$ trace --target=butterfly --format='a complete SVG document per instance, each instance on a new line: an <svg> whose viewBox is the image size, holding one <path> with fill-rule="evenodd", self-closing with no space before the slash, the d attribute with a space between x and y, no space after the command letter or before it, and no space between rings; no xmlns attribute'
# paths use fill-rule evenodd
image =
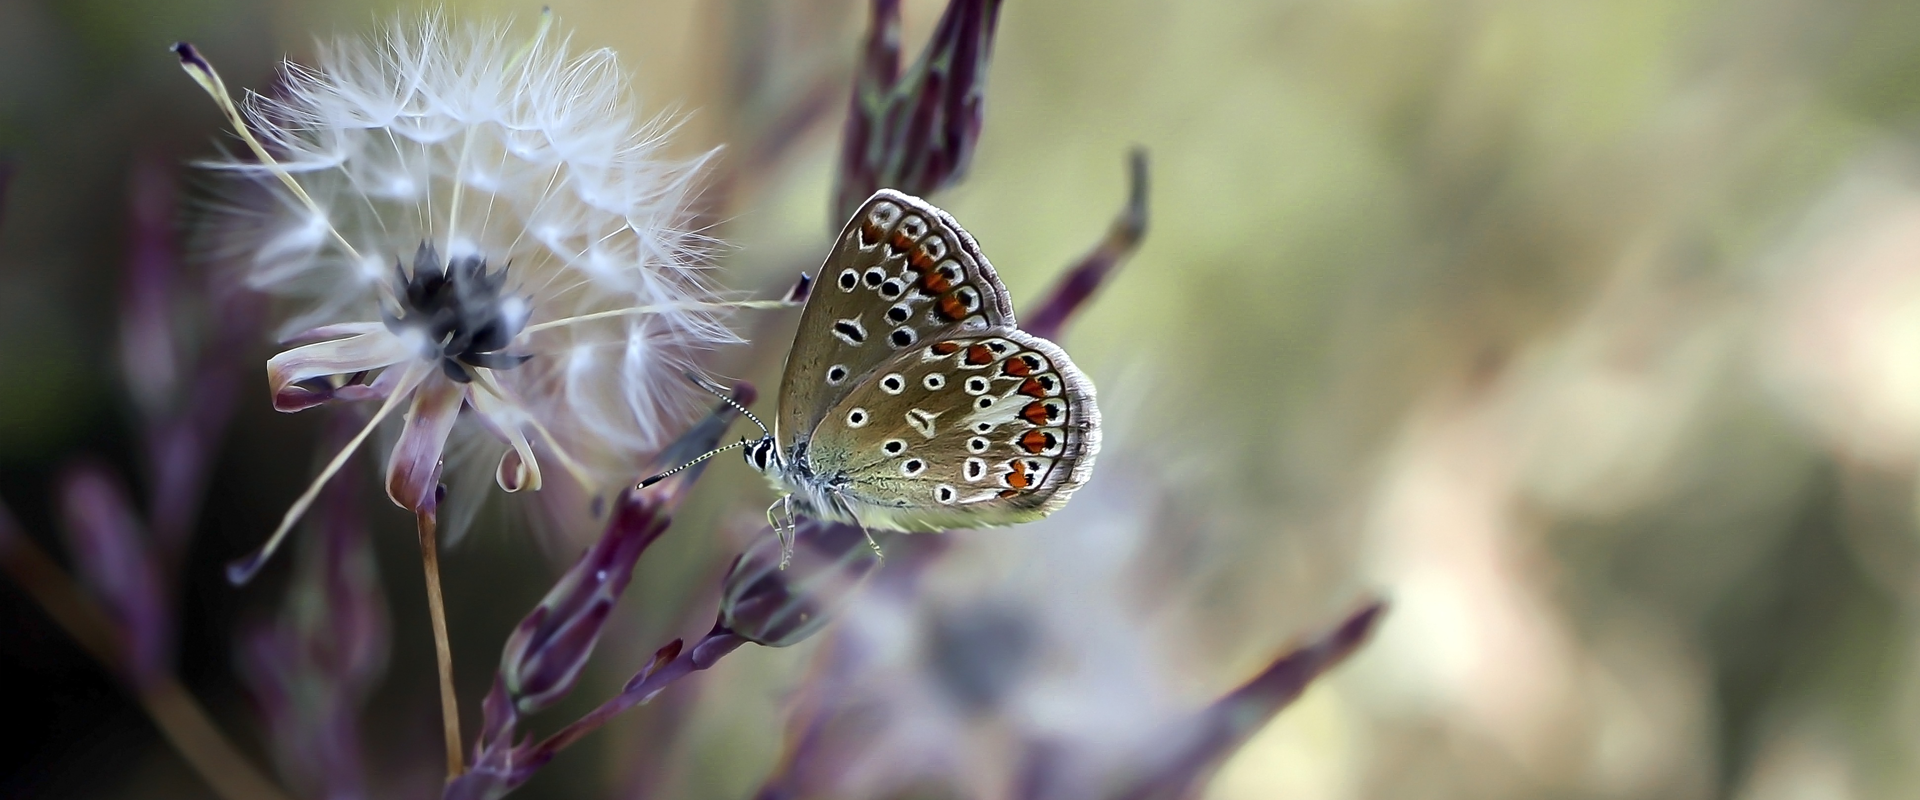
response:
<svg viewBox="0 0 1920 800"><path fill-rule="evenodd" d="M1060 508L1089 477L1100 443L1100 418L1093 384L1055 343L1018 329L1005 286L975 242L946 212L914 196L883 189L867 199L838 236L807 302L785 364L774 428L746 446L745 458L783 494L767 514L774 529L789 538L795 514L858 525L867 530L923 531L1003 525L1037 520Z"/></svg>

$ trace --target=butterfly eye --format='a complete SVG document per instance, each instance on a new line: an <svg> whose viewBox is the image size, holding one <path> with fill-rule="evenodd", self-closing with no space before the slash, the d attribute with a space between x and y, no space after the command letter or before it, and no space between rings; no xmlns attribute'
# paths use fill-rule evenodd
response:
<svg viewBox="0 0 1920 800"><path fill-rule="evenodd" d="M838 280L838 284L842 291L852 291L858 285L858 277L854 270L848 269L839 274Z"/></svg>
<svg viewBox="0 0 1920 800"><path fill-rule="evenodd" d="M826 374L826 379L829 385L837 386L844 382L848 374L847 368L842 365L836 364L829 367Z"/></svg>
<svg viewBox="0 0 1920 800"><path fill-rule="evenodd" d="M869 420L869 416L865 409L859 408L854 408L847 414L846 421L849 428L859 428L864 426Z"/></svg>
<svg viewBox="0 0 1920 800"><path fill-rule="evenodd" d="M901 472L904 477L916 477L926 471L926 464L923 460L916 458L910 458L903 462L901 466Z"/></svg>
<svg viewBox="0 0 1920 800"><path fill-rule="evenodd" d="M941 390L946 384L946 379L944 375L937 373L930 373L923 380L923 384L927 390Z"/></svg>
<svg viewBox="0 0 1920 800"><path fill-rule="evenodd" d="M880 382L880 386L885 393L896 395L900 393L904 390L905 382L903 377L897 373L885 376Z"/></svg>

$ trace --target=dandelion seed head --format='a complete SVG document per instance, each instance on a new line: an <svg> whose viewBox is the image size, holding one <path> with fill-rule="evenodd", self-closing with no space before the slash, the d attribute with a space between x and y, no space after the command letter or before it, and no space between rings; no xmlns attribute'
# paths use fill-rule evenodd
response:
<svg viewBox="0 0 1920 800"><path fill-rule="evenodd" d="M320 326L404 317L401 290L417 269L415 250L430 244L440 257L429 269L482 261L503 280L484 316L520 333L505 349L526 361L492 375L514 403L607 485L624 479L636 458L658 447L692 402L678 375L695 352L737 340L703 304L714 296L700 269L711 241L690 230L688 205L704 158L672 159L664 151L672 120L642 117L633 107L631 84L610 49L571 54L564 36L484 25L453 26L436 14L391 26L382 36L323 43L313 66L286 63L278 92L246 97L241 113L276 165L242 154L210 164L268 192L270 200L233 202L222 213L226 247L240 254L247 285L288 299L282 337ZM284 186L276 169L283 169L310 198ZM545 326L592 314L591 322ZM408 341L416 353L435 344Z"/></svg>
<svg viewBox="0 0 1920 800"><path fill-rule="evenodd" d="M672 120L640 117L630 101L631 85L610 50L573 55L545 17L532 35L496 25L453 26L434 14L392 25L381 37L323 43L314 66L286 63L276 92L234 103L213 66L187 43L175 47L185 69L225 113L247 150L207 165L238 179L228 201L207 217L216 258L239 266L247 286L286 298L281 339L299 344L267 362L276 409L294 411L335 400L379 401L371 422L321 472L258 554L237 563L231 575L242 581L271 553L328 479L384 418L400 428L387 456L387 487L393 502L422 512L437 506L442 477L483 467L505 491L541 488L543 463L556 463L591 495L631 481L634 471L694 409L696 390L680 378L697 352L739 340L718 321L722 303L701 273L711 241L692 229L689 202L706 156L674 160L664 150ZM477 449L451 446L476 427L491 434L495 464L464 465Z"/></svg>

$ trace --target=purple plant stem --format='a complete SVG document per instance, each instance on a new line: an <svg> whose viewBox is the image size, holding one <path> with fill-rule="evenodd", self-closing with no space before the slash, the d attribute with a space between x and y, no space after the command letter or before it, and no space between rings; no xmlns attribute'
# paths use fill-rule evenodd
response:
<svg viewBox="0 0 1920 800"><path fill-rule="evenodd" d="M746 641L720 627L683 655L679 639L662 648L616 697L536 746L520 741L519 717L555 703L573 689L609 615L631 578L631 571L641 554L669 528L673 512L706 466L702 461L640 489L623 492L605 533L516 628L506 647L493 689L483 703L483 724L473 749L472 767L448 781L443 795L448 798L498 798L522 784L560 751L622 711L645 702L672 681L708 666ZM724 403L657 456L653 468L666 469L685 464L711 450L734 418L734 405ZM745 406L755 398L753 386L742 383L732 393L733 402Z"/></svg>
<svg viewBox="0 0 1920 800"><path fill-rule="evenodd" d="M1072 315L1085 305L1096 292L1139 246L1146 232L1148 223L1148 165L1145 150L1137 148L1130 153L1129 164L1130 185L1128 202L1097 246L1071 268L1030 315L1023 320L1022 327L1030 333L1056 340Z"/></svg>
<svg viewBox="0 0 1920 800"><path fill-rule="evenodd" d="M221 434L233 410L240 382L240 357L256 334L260 319L258 296L211 282L203 293L184 289L173 231L177 191L172 169L150 159L136 164L130 182L128 247L123 276L120 337L122 370L128 389L142 413L146 468L149 485L149 528L168 576L187 545L193 519L204 495L207 470ZM194 309L210 326L199 337L188 335L172 323L181 308L196 302L209 306Z"/></svg>
<svg viewBox="0 0 1920 800"><path fill-rule="evenodd" d="M543 754L540 763L630 708L650 701L670 684L695 672L708 669L726 655L748 643L746 639L717 626L691 648L683 648L680 640L676 640L657 652L654 661L630 680L620 694L542 742L532 750L536 754Z"/></svg>
<svg viewBox="0 0 1920 800"><path fill-rule="evenodd" d="M61 482L63 516L73 557L88 587L100 599L119 636L123 658L118 664L134 687L144 690L169 672L174 628L170 598L165 595L152 549L119 484L97 465L83 464L70 468Z"/></svg>
<svg viewBox="0 0 1920 800"><path fill-rule="evenodd" d="M1340 663L1365 643L1387 608L1383 601L1371 601L1331 631L1304 646L1288 652L1242 686L1218 700L1199 715L1196 730L1185 746L1155 773L1116 796L1116 800L1173 800L1193 796L1223 761L1284 708L1296 700L1310 683Z"/></svg>
<svg viewBox="0 0 1920 800"><path fill-rule="evenodd" d="M899 3L895 0L874 0L868 40L852 93L837 181L832 228L836 228L874 191L885 186L918 195L931 194L963 178L983 128L986 68L997 24L1000 0L954 0L949 3L926 48L905 75L897 74L900 48Z"/></svg>
<svg viewBox="0 0 1920 800"><path fill-rule="evenodd" d="M282 772L292 784L316 790L307 793L328 798L367 797L367 781L359 723L361 707L384 673L390 637L386 610L363 519L354 464L347 466L346 474L326 487L311 523L321 535L304 538L295 565L295 573L278 620L242 636L241 665L269 734ZM353 419L339 414L329 425L328 440L342 443L354 432Z"/></svg>

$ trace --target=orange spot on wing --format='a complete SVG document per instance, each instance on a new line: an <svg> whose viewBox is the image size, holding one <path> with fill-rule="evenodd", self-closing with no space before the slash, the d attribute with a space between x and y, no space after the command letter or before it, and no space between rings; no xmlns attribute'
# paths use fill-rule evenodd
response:
<svg viewBox="0 0 1920 800"><path fill-rule="evenodd" d="M1013 489L1007 489L1000 491L997 495L998 497L1004 499L1011 498L1022 494L1021 490Z"/></svg>
<svg viewBox="0 0 1920 800"><path fill-rule="evenodd" d="M1038 430L1029 430L1019 437L1018 444L1030 454L1039 454L1053 444L1053 436L1044 431Z"/></svg>
<svg viewBox="0 0 1920 800"><path fill-rule="evenodd" d="M952 355L960 350L960 345L955 342L938 342L931 346L931 352L940 356L948 356Z"/></svg>
<svg viewBox="0 0 1920 800"><path fill-rule="evenodd" d="M1027 378L1017 391L1023 395L1038 398L1042 398L1047 396L1047 392L1046 388L1039 380L1032 378Z"/></svg>
<svg viewBox="0 0 1920 800"><path fill-rule="evenodd" d="M895 250L903 252L911 252L914 244L914 240L908 237L904 232L905 224L895 228L890 242Z"/></svg>
<svg viewBox="0 0 1920 800"><path fill-rule="evenodd" d="M923 290L929 294L943 294L952 288L952 282L945 276L937 272L928 272L921 277L920 284Z"/></svg>
<svg viewBox="0 0 1920 800"><path fill-rule="evenodd" d="M935 304L935 310L945 319L956 321L961 319L968 313L965 304L952 294L941 295Z"/></svg>
<svg viewBox="0 0 1920 800"><path fill-rule="evenodd" d="M1008 359L1003 365L1002 373L1009 376L1020 377L1026 377L1032 374L1037 366L1032 358L1027 355Z"/></svg>
<svg viewBox="0 0 1920 800"><path fill-rule="evenodd" d="M1006 477L1007 484L1014 489L1028 489L1032 484L1032 476L1025 463L1016 461L1012 463L1010 471Z"/></svg>
<svg viewBox="0 0 1920 800"><path fill-rule="evenodd" d="M993 353L986 345L976 344L967 348L964 360L966 364L976 366L984 366L993 362Z"/></svg>
<svg viewBox="0 0 1920 800"><path fill-rule="evenodd" d="M908 267L918 272L924 273L933 268L935 260L928 256L924 247L916 247L908 254Z"/></svg>
<svg viewBox="0 0 1920 800"><path fill-rule="evenodd" d="M1024 407L1019 413L1022 418L1031 424L1036 426L1045 424L1052 416L1054 412L1043 402L1033 402Z"/></svg>

